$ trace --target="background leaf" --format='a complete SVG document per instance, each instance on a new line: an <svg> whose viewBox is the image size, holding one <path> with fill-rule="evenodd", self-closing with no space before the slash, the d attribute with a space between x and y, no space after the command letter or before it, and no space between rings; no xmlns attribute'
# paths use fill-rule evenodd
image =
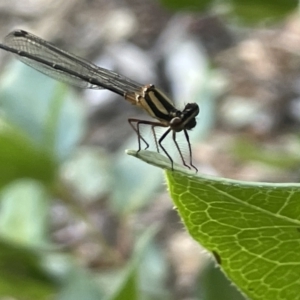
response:
<svg viewBox="0 0 300 300"><path fill-rule="evenodd" d="M170 8L180 10L185 9L190 10L194 9L201 10L205 9L211 2L211 0L206 0L202 1L196 0L189 0L185 1L175 0L161 0L162 4L163 4Z"/></svg>
<svg viewBox="0 0 300 300"><path fill-rule="evenodd" d="M112 295L107 299L112 300L137 300L141 298L141 293L139 289L139 281L138 283L139 273L138 275L140 261L142 260L149 245L157 232L157 226L150 226L138 239L137 243L135 245L135 250L131 260L126 267L120 279L120 283L118 287Z"/></svg>
<svg viewBox="0 0 300 300"><path fill-rule="evenodd" d="M0 218L0 235L4 238L8 239L20 244L30 246L41 246L47 244L47 236L48 228L47 219L49 208L49 197L44 186L40 182L29 179L16 181L7 186L1 191L0 198L1 203Z"/></svg>
<svg viewBox="0 0 300 300"><path fill-rule="evenodd" d="M291 0L287 1L283 0L268 1L250 0L241 0L243 1L236 0L232 0L229 2L232 6L234 15L239 17L242 20L247 22L254 23L266 20L267 21L276 21L281 19L289 14L294 10L295 11L298 5L298 0Z"/></svg>
<svg viewBox="0 0 300 300"><path fill-rule="evenodd" d="M246 299L237 289L220 269L216 265L214 261L210 261L208 265L204 267L204 268L201 272L197 286L198 293L199 299L208 300L220 300L218 299L227 300L244 300ZM217 286L219 288L214 288Z"/></svg>
<svg viewBox="0 0 300 300"><path fill-rule="evenodd" d="M82 137L85 130L84 115L84 110L80 101L73 100L78 98L67 86L48 77L15 60L3 75L3 79L0 86L0 105L4 112L5 119L22 129L23 133L28 135L37 146L44 148L58 160L65 160L71 153Z"/></svg>
<svg viewBox="0 0 300 300"><path fill-rule="evenodd" d="M48 183L53 180L56 169L56 164L52 158L46 150L40 148L33 144L31 140L27 137L19 130L10 126L2 122L0 126L0 187L8 183L13 180L24 177L37 179Z"/></svg>
<svg viewBox="0 0 300 300"><path fill-rule="evenodd" d="M62 290L59 294L57 299L62 300L79 300L83 299L90 300L96 300L103 299L103 295L98 287L94 278L85 270L78 268L73 267L69 273L66 277Z"/></svg>
<svg viewBox="0 0 300 300"><path fill-rule="evenodd" d="M266 1L252 0L231 0L223 1L220 3L216 3L215 1L207 0L203 1L191 0L186 1L174 0L160 0L164 5L172 9L179 10L195 11L196 10L201 11L206 10L219 4L224 7L231 11L231 16L236 17L240 20L244 22L254 24L258 22L267 21L276 21L280 20L289 14L293 11L295 11L298 5L298 1L296 0L285 1L285 0Z"/></svg>
<svg viewBox="0 0 300 300"><path fill-rule="evenodd" d="M0 241L0 297L15 297L18 299L49 299L49 297L54 291L55 286L54 282L46 272L40 267L40 260L37 252L20 246Z"/></svg>

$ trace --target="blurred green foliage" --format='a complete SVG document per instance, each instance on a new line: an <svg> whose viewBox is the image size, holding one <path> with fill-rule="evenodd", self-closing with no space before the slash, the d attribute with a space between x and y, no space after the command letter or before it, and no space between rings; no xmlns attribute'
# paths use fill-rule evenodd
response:
<svg viewBox="0 0 300 300"><path fill-rule="evenodd" d="M106 271L94 273L82 267L78 263L76 255L65 251L51 240L51 208L57 199L65 204L73 213L76 221L86 223L92 232L93 239L103 250L104 260L111 261L114 265L120 257L106 242L78 201L85 198L92 203L100 197L115 191L110 207L124 224L130 213L145 205L162 180L158 170L154 168L147 172L144 165L133 159L130 168L136 163L135 170L141 176L128 176L128 164L125 159L124 152L114 161L103 151L87 147L80 148L80 143L86 131L84 106L67 87L35 71L20 63L14 61L2 75L0 90L1 123L0 128L0 203L1 207L0 212L0 297L13 297L17 299L47 299L55 295L59 299L89 299L141 299L140 294L146 280L156 277L156 285L142 293L150 299L165 299L164 280L165 272L157 273L155 264L159 263L166 268L160 252L158 261L153 235L157 231L152 228L142 234L137 234L132 247L137 249L131 261L121 263L114 268L113 276ZM153 265L146 274L140 268L141 263L145 258ZM135 188L145 186L146 174L157 179L148 184L148 190ZM67 174L72 186L66 185L62 174ZM148 276L143 281L144 274Z"/></svg>
<svg viewBox="0 0 300 300"><path fill-rule="evenodd" d="M224 15L244 23L255 25L259 23L272 22L279 21L283 18L296 11L298 4L298 0L276 0L274 1L270 0L266 1L254 0L235 0L217 1L207 0L203 1L195 0L182 1L178 0L160 0L165 6L175 10L198 11L212 11L221 9L224 13Z"/></svg>

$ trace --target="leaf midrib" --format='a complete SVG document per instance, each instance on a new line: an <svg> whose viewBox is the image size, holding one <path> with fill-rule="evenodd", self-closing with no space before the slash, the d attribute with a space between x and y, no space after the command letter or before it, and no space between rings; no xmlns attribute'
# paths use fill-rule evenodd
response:
<svg viewBox="0 0 300 300"><path fill-rule="evenodd" d="M287 221L291 222L297 225L300 225L300 221L284 216L280 215L277 213L270 212L267 210L254 205L252 205L248 203L241 200L240 199L220 190L215 187L211 185L209 186L215 191L226 196L227 197L245 206L255 210L259 211L268 215L272 217L274 217Z"/></svg>

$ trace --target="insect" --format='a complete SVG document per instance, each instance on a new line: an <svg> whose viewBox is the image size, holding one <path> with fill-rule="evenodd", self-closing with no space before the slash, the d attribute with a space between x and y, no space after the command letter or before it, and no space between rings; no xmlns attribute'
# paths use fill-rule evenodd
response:
<svg viewBox="0 0 300 300"><path fill-rule="evenodd" d="M97 66L64 50L60 49L48 42L30 33L23 30L15 30L6 36L3 44L0 44L0 48L16 55L19 60L39 71L55 79L81 88L100 89L107 89L123 97L132 104L143 109L157 121L151 121L129 118L128 122L138 136L138 153L141 149L141 140L145 143L146 149L150 146L140 133L140 125L144 124L151 126L151 130L154 137L157 151L161 149L169 159L173 171L173 160L161 142L172 132L172 138L181 158L183 165L189 168L193 167L197 171L192 161L192 152L188 132L196 126L196 117L199 113L199 106L195 103L190 103L186 104L183 110L177 110L169 98L152 84L142 85L130 79L111 71ZM183 131L187 142L189 151L189 164L187 164L176 140L176 133ZM160 127L166 128L166 130L158 140L155 128Z"/></svg>

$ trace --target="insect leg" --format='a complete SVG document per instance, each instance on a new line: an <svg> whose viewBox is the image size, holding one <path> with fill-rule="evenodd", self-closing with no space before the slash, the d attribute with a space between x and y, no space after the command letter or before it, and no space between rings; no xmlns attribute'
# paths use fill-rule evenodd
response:
<svg viewBox="0 0 300 300"><path fill-rule="evenodd" d="M184 133L188 144L189 150L190 162L190 166L192 166L196 171L197 174L198 170L193 164L192 161L192 151L190 142L189 137L187 130L184 130Z"/></svg>

